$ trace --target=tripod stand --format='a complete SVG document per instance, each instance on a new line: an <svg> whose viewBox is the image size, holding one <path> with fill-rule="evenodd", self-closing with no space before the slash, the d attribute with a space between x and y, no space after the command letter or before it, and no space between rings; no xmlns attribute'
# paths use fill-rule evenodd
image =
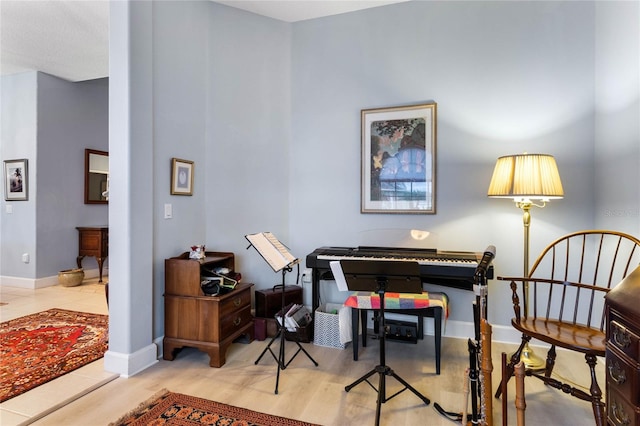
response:
<svg viewBox="0 0 640 426"><path fill-rule="evenodd" d="M277 320L277 332L255 362L256 366L264 355L269 351L278 364L275 389L275 394L278 394L278 390L280 371L285 369L298 354L301 350L317 367L319 365L301 345L296 335L294 342L298 346L297 350L290 359L286 362L285 353L285 344L286 338L285 333L286 329L284 322L286 313L284 309L285 307L285 274L292 271L291 265L290 265L282 269L282 282L281 303L282 307L281 314L281 322ZM272 345L277 339L280 339L280 344L278 357L271 348Z"/></svg>
<svg viewBox="0 0 640 426"><path fill-rule="evenodd" d="M430 400L424 396L398 375L386 364L385 353L385 292L390 291L400 293L422 293L422 287L418 263L412 262L377 261L354 261L344 260L340 262L347 286L352 291L376 291L380 298L380 305L378 311L380 326L378 330L380 344L379 353L379 364L370 371L345 388L346 393L364 381L377 391L376 419L375 424L379 425L382 404L408 389L423 401L426 405L430 405ZM405 387L387 398L386 394L386 376L391 376ZM378 373L378 386L377 388L367 379Z"/></svg>

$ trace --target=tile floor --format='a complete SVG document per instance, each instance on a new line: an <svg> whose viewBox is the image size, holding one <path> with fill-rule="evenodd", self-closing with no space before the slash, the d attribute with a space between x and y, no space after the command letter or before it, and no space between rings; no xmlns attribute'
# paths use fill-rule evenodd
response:
<svg viewBox="0 0 640 426"><path fill-rule="evenodd" d="M28 424L54 410L118 377L114 374L105 372L103 366L103 359L100 359L0 404L0 426L10 426ZM99 284L97 278L85 280L82 285L74 287L53 286L35 290L12 287L0 286L0 321L7 321L18 317L53 308L57 308L103 314L107 315L108 311L104 295L104 284Z"/></svg>

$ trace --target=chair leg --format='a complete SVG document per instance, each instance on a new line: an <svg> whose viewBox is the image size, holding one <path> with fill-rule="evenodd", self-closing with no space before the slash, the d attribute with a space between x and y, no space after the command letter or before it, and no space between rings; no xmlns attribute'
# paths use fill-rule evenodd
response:
<svg viewBox="0 0 640 426"><path fill-rule="evenodd" d="M514 373L515 365L520 362L521 354L524 347L531 339L529 335L522 334L522 340L520 345L516 351L512 356L509 362L506 367L506 371L504 375L507 381L507 383ZM500 387L499 385L495 395L496 398L499 398L502 392L502 382ZM505 381L504 377L502 380Z"/></svg>
<svg viewBox="0 0 640 426"><path fill-rule="evenodd" d="M434 338L435 342L436 364L436 374L440 376L441 364L441 347L442 315L442 308L438 307L439 308L435 308L434 317Z"/></svg>
<svg viewBox="0 0 640 426"><path fill-rule="evenodd" d="M368 310L364 309L360 309L360 319L362 326L362 346L366 348L367 338L367 324Z"/></svg>
<svg viewBox="0 0 640 426"><path fill-rule="evenodd" d="M545 377L550 378L555 365L556 354L555 345L552 345L550 349L548 350L547 355L545 370Z"/></svg>
<svg viewBox="0 0 640 426"><path fill-rule="evenodd" d="M358 360L358 343L359 321L359 314L360 310L356 308L351 308L352 314L352 342L353 360L356 361Z"/></svg>
<svg viewBox="0 0 640 426"><path fill-rule="evenodd" d="M424 317L425 316L420 313L418 313L417 318L418 316L417 329L417 338L420 339L424 339Z"/></svg>
<svg viewBox="0 0 640 426"><path fill-rule="evenodd" d="M586 361L589 366L591 374L591 385L590 389L593 411L596 423L597 426L603 426L606 424L605 409L605 405L602 401L602 392L597 382L595 368L597 361L596 356L592 354L586 354L585 357Z"/></svg>
<svg viewBox="0 0 640 426"><path fill-rule="evenodd" d="M525 426L525 408L526 410L525 391L524 387L525 369L524 362L520 361L515 367L514 365L516 379L515 398L516 414L517 426Z"/></svg>

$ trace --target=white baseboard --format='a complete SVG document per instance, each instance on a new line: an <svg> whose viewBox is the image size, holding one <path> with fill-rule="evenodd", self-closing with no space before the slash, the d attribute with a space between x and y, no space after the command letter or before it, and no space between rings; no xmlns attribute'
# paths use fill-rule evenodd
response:
<svg viewBox="0 0 640 426"><path fill-rule="evenodd" d="M12 287L28 289L36 289L36 280L34 279L17 277L5 276L0 276L0 287Z"/></svg>
<svg viewBox="0 0 640 426"><path fill-rule="evenodd" d="M119 353L111 350L107 351L104 356L104 368L106 371L118 374L122 377L128 378L142 371L158 362L157 353L158 355L158 348L155 343L152 343L132 354Z"/></svg>
<svg viewBox="0 0 640 426"><path fill-rule="evenodd" d="M85 274L85 279L88 278L98 278L99 276L99 269L95 268L96 269L86 269L84 270ZM103 279L108 276L109 271L108 267L103 267Z"/></svg>
<svg viewBox="0 0 640 426"><path fill-rule="evenodd" d="M40 278L28 278L5 276L0 276L0 287L13 287L27 289L38 289L58 285L58 279L57 274L53 276L51 276ZM85 269L85 279L90 278L95 278L99 277L99 269ZM108 276L108 268L103 268L103 277Z"/></svg>
<svg viewBox="0 0 640 426"><path fill-rule="evenodd" d="M162 359L163 357L163 345L164 335L154 339L154 343L157 347L157 357L158 359Z"/></svg>
<svg viewBox="0 0 640 426"><path fill-rule="evenodd" d="M447 337L464 339L475 338L475 327L473 322L461 321L448 319L442 321L443 325L442 336ZM504 343L514 344L518 345L521 340L521 333L516 330L510 325L498 325L492 324L492 341ZM424 331L425 335L434 336L434 322L432 318L424 318ZM395 317L393 313L384 316L390 319ZM372 327L372 321L369 317L369 327ZM397 317L406 320L406 317ZM537 346L532 343L531 346Z"/></svg>

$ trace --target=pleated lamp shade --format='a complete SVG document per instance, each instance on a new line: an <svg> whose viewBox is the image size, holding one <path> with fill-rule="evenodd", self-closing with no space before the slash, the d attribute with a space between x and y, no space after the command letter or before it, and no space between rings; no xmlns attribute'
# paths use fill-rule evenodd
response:
<svg viewBox="0 0 640 426"><path fill-rule="evenodd" d="M556 162L553 156L545 154L526 154L498 157L488 191L488 197L539 200L559 199L564 197L564 193Z"/></svg>

